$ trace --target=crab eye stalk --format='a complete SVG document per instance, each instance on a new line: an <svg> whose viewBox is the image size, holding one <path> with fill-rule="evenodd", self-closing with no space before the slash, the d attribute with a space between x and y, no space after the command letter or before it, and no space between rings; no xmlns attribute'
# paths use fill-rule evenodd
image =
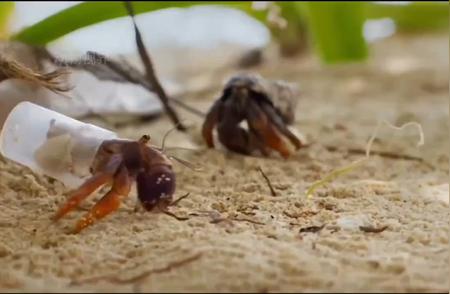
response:
<svg viewBox="0 0 450 294"><path fill-rule="evenodd" d="M146 144L150 141L150 136L146 134L147 135L144 135L140 138L139 143Z"/></svg>

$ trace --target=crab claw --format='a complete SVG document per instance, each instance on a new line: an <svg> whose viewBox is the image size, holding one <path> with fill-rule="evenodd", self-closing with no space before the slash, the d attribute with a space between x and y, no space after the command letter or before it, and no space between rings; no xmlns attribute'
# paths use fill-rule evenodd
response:
<svg viewBox="0 0 450 294"><path fill-rule="evenodd" d="M249 106L247 112L247 120L250 128L262 138L266 145L275 150L279 152L284 158L288 158L291 154L291 152L287 146L281 135L274 126L266 114L262 110L260 106L255 101L249 100Z"/></svg>
<svg viewBox="0 0 450 294"><path fill-rule="evenodd" d="M214 147L213 136L213 130L218 121L222 101L223 100L219 99L213 105L210 109L206 117L202 127L202 135L207 144L209 148L213 148Z"/></svg>
<svg viewBox="0 0 450 294"><path fill-rule="evenodd" d="M278 130L285 136L289 139L291 143L295 146L297 150L304 146L300 139L298 139L296 135L289 130L289 129L271 106L266 103L261 103L261 108L265 113L269 119Z"/></svg>

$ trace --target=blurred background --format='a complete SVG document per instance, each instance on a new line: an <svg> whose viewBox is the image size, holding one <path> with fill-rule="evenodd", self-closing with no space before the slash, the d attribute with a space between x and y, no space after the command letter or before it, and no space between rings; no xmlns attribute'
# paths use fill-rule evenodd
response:
<svg viewBox="0 0 450 294"><path fill-rule="evenodd" d="M244 70L263 62L266 52L275 52L281 59L300 58L305 55L312 56L325 67L347 64L368 62L371 56L370 45L397 34L420 34L425 32L448 30L448 2L269 2L195 2L139 2L133 3L137 15L136 20L163 86L170 95L181 96L187 91L200 90L224 81L221 74L225 69ZM45 46L59 58L70 60L81 57L88 51L95 51L113 58L120 56L140 67L132 24L122 2L101 2L63 1L37 2L1 2L0 7L0 30L3 41L7 43L14 42L32 46ZM61 99L58 95L45 90L41 93L32 87L30 94L24 94L25 88L17 92L17 81L6 81L0 85L0 105L5 111L5 96L13 104L20 100L31 99L66 114L79 118L90 113L113 114L149 114L161 112L161 105L156 97L138 86L98 80L90 74L81 72L71 75L71 84L77 85L70 94L73 99ZM16 57L25 62L29 59L28 53L19 54L20 51L7 46Z"/></svg>

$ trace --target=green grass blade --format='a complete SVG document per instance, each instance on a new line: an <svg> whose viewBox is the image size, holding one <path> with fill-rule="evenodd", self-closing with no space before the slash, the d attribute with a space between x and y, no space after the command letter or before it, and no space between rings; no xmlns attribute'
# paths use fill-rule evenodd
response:
<svg viewBox="0 0 450 294"><path fill-rule="evenodd" d="M84 2L61 11L21 31L13 36L13 39L34 45L44 45L76 30L95 24L112 19L126 16L127 13L122 2ZM253 11L251 7L251 2L226 2L180 1L141 2L135 1L133 5L136 14L155 11L170 8L181 8L190 7L196 5L221 5L240 9L251 14L254 17L260 20L264 19L266 12L258 11Z"/></svg>
<svg viewBox="0 0 450 294"><path fill-rule="evenodd" d="M366 42L363 35L363 27L365 19L365 13L366 3L362 2L306 2L308 25L312 37L312 41L322 60L328 64L342 62L361 61L366 59L368 55L368 50Z"/></svg>
<svg viewBox="0 0 450 294"><path fill-rule="evenodd" d="M13 2L8 2L4 1L6 2L0 2L0 38L2 39L6 38L9 34L9 23L13 12L15 8L15 3Z"/></svg>

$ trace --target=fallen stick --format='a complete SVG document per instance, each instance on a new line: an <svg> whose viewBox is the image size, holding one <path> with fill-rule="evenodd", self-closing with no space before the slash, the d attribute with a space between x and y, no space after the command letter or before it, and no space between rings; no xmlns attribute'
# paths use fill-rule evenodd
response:
<svg viewBox="0 0 450 294"><path fill-rule="evenodd" d="M270 180L261 168L262 167L258 167L258 169L264 178L270 190L272 196L277 196L276 192L273 187Z"/></svg>

